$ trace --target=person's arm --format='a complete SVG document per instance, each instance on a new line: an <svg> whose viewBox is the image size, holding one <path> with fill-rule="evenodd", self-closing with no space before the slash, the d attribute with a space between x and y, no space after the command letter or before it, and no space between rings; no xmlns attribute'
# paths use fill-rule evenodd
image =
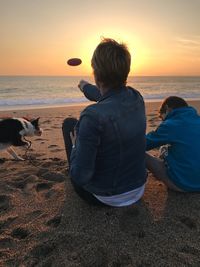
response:
<svg viewBox="0 0 200 267"><path fill-rule="evenodd" d="M72 150L70 161L70 174L72 178L78 185L83 186L89 182L92 178L95 170L95 165L97 150L97 148L100 142L100 133L97 120L90 114L86 112L83 112L80 119L78 126L78 130L77 135L75 146Z"/></svg>
<svg viewBox="0 0 200 267"><path fill-rule="evenodd" d="M159 147L163 145L170 144L172 141L172 134L170 130L170 128L168 124L164 122L165 123L161 123L155 131L149 132L146 136L146 149L147 151L152 149L155 148Z"/></svg>
<svg viewBox="0 0 200 267"><path fill-rule="evenodd" d="M95 101L96 102L100 99L101 95L99 89L95 86L87 82L87 81L82 80L80 81L78 86L83 93L84 93L85 97L91 101Z"/></svg>

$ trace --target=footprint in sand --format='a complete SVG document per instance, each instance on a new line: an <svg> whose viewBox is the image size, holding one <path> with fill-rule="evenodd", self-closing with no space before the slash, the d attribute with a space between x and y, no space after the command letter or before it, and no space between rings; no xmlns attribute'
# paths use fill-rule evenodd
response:
<svg viewBox="0 0 200 267"><path fill-rule="evenodd" d="M51 183L38 183L36 186L36 191L38 192L49 189L54 185Z"/></svg>
<svg viewBox="0 0 200 267"><path fill-rule="evenodd" d="M47 139L43 138L36 138L35 141L47 141Z"/></svg>
<svg viewBox="0 0 200 267"><path fill-rule="evenodd" d="M47 155L44 153L30 153L32 154L28 157L31 159L37 159L37 158Z"/></svg>
<svg viewBox="0 0 200 267"><path fill-rule="evenodd" d="M10 197L7 195L0 195L0 213L3 212L7 211L11 206L10 201Z"/></svg>
<svg viewBox="0 0 200 267"><path fill-rule="evenodd" d="M65 181L66 178L65 175L61 174L63 173L53 172L48 172L46 173L45 173L42 175L41 176L43 179L54 182L59 183Z"/></svg>
<svg viewBox="0 0 200 267"><path fill-rule="evenodd" d="M15 216L13 217L9 217L5 220L0 221L0 234L7 228L9 227L11 223L15 221L18 217L19 216Z"/></svg>
<svg viewBox="0 0 200 267"><path fill-rule="evenodd" d="M50 162L46 162L40 165L40 169L38 170L37 174L39 177L43 175L48 172L49 172L49 168L47 168L51 166L51 163Z"/></svg>
<svg viewBox="0 0 200 267"><path fill-rule="evenodd" d="M59 146L57 145L51 144L53 145L49 145L48 148L54 148Z"/></svg>
<svg viewBox="0 0 200 267"><path fill-rule="evenodd" d="M6 160L2 158L0 160L0 164L6 163L5 162Z"/></svg>
<svg viewBox="0 0 200 267"><path fill-rule="evenodd" d="M55 217L51 219L48 221L47 221L46 225L49 226L54 227L58 227L61 221L61 216L55 216Z"/></svg>
<svg viewBox="0 0 200 267"><path fill-rule="evenodd" d="M65 150L61 148L56 148L58 149L54 149L50 151L55 153L56 152L60 152Z"/></svg>
<svg viewBox="0 0 200 267"><path fill-rule="evenodd" d="M9 183L14 187L20 189L24 189L27 183L27 182L23 180L21 181L17 181Z"/></svg>
<svg viewBox="0 0 200 267"><path fill-rule="evenodd" d="M23 178L25 179L17 179L16 181L10 182L10 185L14 187L22 190L27 189L29 188L29 184L31 184L35 183L38 179L39 178L35 175L28 175L30 176Z"/></svg>
<svg viewBox="0 0 200 267"><path fill-rule="evenodd" d="M59 158L55 157L51 158L48 159L50 159L54 162L58 162L56 163L58 164L63 161Z"/></svg>
<svg viewBox="0 0 200 267"><path fill-rule="evenodd" d="M16 228L12 231L11 236L18 239L25 239L28 235L29 237L30 232L27 230L23 228L19 227L20 228Z"/></svg>

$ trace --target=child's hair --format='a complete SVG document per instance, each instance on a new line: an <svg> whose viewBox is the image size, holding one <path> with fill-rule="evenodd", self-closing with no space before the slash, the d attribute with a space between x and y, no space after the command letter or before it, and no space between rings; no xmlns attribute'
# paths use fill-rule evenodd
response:
<svg viewBox="0 0 200 267"><path fill-rule="evenodd" d="M126 45L124 44L120 44L114 40L108 38L104 38L97 47L94 52L91 62L92 67L94 72L95 80L98 82L102 82L104 86L112 88L120 87L126 85L126 81L130 70L131 56Z"/></svg>
<svg viewBox="0 0 200 267"><path fill-rule="evenodd" d="M166 113L167 107L171 108L172 109L184 107L187 107L188 105L188 103L183 99L179 97L175 96L169 96L171 97L167 97L163 102L160 107L159 112L161 114Z"/></svg>

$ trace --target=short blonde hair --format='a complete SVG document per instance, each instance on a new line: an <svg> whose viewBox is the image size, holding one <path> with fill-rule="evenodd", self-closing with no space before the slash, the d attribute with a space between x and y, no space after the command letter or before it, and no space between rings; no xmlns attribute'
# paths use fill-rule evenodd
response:
<svg viewBox="0 0 200 267"><path fill-rule="evenodd" d="M104 38L97 47L94 52L91 62L96 82L102 82L104 86L112 88L122 87L120 86L126 85L127 78L130 71L131 56L126 45L122 43L120 44L114 40L108 38Z"/></svg>

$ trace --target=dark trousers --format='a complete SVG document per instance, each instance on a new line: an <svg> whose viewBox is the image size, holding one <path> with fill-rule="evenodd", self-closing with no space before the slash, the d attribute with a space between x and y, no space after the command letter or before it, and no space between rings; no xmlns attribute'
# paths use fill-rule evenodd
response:
<svg viewBox="0 0 200 267"><path fill-rule="evenodd" d="M66 118L63 123L62 127L63 135L65 146L66 153L69 166L70 169L70 157L72 149L72 144L70 136L70 132L74 132L74 128L78 121L77 119L73 118ZM94 205L103 206L107 206L107 205L101 202L96 198L89 192L85 190L80 186L78 185L71 179L71 182L74 188L74 189L79 196L90 204Z"/></svg>

